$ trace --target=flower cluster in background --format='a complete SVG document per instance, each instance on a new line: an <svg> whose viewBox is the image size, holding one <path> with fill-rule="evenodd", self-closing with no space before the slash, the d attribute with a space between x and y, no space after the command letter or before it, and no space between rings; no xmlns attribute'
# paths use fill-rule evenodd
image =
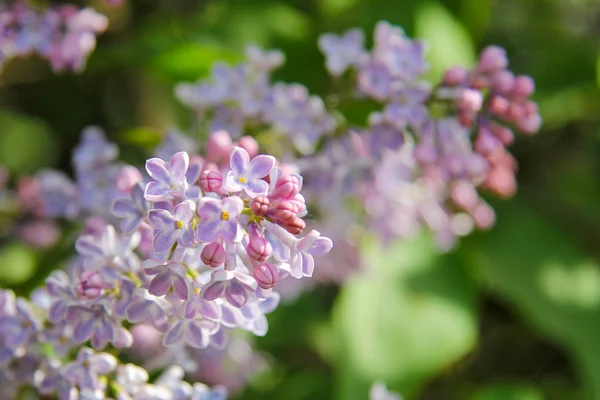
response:
<svg viewBox="0 0 600 400"><path fill-rule="evenodd" d="M48 60L55 72L67 70L82 71L91 52L96 48L96 35L105 31L108 26L108 19L90 8L80 9L72 5L64 5L48 8L41 11L27 6L24 2L18 1L11 4L0 4L0 30L2 34L0 38L0 68L8 61L13 58L27 56L34 53Z"/></svg>

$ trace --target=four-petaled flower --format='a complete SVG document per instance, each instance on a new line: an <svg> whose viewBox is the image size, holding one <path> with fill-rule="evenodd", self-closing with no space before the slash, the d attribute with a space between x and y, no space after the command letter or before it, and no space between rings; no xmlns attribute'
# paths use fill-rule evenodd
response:
<svg viewBox="0 0 600 400"><path fill-rule="evenodd" d="M241 241L243 232L238 223L238 218L242 211L244 206L243 201L238 196L224 198L222 201L212 198L202 198L198 203L198 214L201 219L197 227L196 233L197 239L203 242L212 242L220 238L224 239L227 243L236 243Z"/></svg>
<svg viewBox="0 0 600 400"><path fill-rule="evenodd" d="M180 246L187 247L194 247L194 232L190 225L194 219L195 205L191 200L186 200L176 206L172 213L166 210L158 209L153 209L149 211L148 216L150 224L154 229L154 234L153 243L155 252L160 253L167 251L177 241Z"/></svg>
<svg viewBox="0 0 600 400"><path fill-rule="evenodd" d="M169 200L176 198L183 198L188 188L188 184L186 176L189 164L189 155L185 152L178 152L173 155L168 164L163 160L159 158L151 158L146 163L146 170L150 176L155 180L147 184L144 195L146 199L153 202Z"/></svg>
<svg viewBox="0 0 600 400"><path fill-rule="evenodd" d="M230 163L231 170L228 173L223 186L227 191L234 192L244 191L249 196L253 198L259 195L267 195L269 184L261 178L268 176L275 163L275 157L264 155L258 155L250 161L248 153L245 149L239 147L235 147L231 154Z"/></svg>
<svg viewBox="0 0 600 400"><path fill-rule="evenodd" d="M146 275L156 275L149 284L148 291L149 293L156 296L162 296L167 294L172 287L175 295L179 298L183 300L187 299L189 290L185 278L187 271L184 265L174 262L162 260L150 259L143 263Z"/></svg>

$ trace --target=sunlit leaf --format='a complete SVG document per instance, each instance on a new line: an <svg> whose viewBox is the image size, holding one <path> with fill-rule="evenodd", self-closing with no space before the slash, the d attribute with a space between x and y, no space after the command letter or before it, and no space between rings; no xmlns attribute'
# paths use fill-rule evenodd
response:
<svg viewBox="0 0 600 400"><path fill-rule="evenodd" d="M428 237L423 236L411 241L399 241L384 249L372 242L364 249L364 259L368 260L369 270L366 274L358 277L343 288L334 310L333 320L336 338L339 342L337 366L341 366L341 379L346 381L349 385L341 385L338 399L363 399L366 393L358 393L358 388L364 390L367 384L381 379L393 387L401 387L404 392L415 389L427 379L458 360L471 350L475 343L477 335L477 326L474 311L475 294L472 282L450 256L440 256Z"/></svg>
<svg viewBox="0 0 600 400"><path fill-rule="evenodd" d="M429 46L428 58L431 68L429 73L429 77L435 79L439 79L446 68L457 65L469 66L475 64L475 55L474 46L468 32L462 24L441 4L437 1L421 1L415 13L415 37L427 41Z"/></svg>
<svg viewBox="0 0 600 400"><path fill-rule="evenodd" d="M509 301L521 315L549 338L562 344L572 357L577 367L582 373L582 379L591 398L600 398L600 344L597 339L600 335L600 265L586 255L572 243L569 237L537 216L534 212L514 202L499 209L497 226L471 247L473 264L482 269L491 289Z"/></svg>

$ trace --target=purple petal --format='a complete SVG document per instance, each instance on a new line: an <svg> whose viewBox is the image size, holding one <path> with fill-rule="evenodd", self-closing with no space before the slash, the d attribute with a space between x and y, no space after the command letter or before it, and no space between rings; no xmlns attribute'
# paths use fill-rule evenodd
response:
<svg viewBox="0 0 600 400"><path fill-rule="evenodd" d="M173 155L170 160L171 173L171 177L177 182L181 182L185 179L185 175L187 171L189 164L189 155L185 152L178 152Z"/></svg>
<svg viewBox="0 0 600 400"><path fill-rule="evenodd" d="M183 300L187 299L188 295L188 287L184 278L178 275L175 275L173 282L173 290L175 295L179 298Z"/></svg>
<svg viewBox="0 0 600 400"><path fill-rule="evenodd" d="M249 165L249 156L246 150L240 147L235 146L232 151L230 159L230 166L232 170L236 175L236 176L240 176L244 174Z"/></svg>
<svg viewBox="0 0 600 400"><path fill-rule="evenodd" d="M240 283L234 279L230 281L230 282L225 291L225 299L232 305L238 308L242 307L246 303L247 299L247 293L245 287Z"/></svg>
<svg viewBox="0 0 600 400"><path fill-rule="evenodd" d="M306 252L315 256L320 256L329 253L333 246L333 243L331 239L326 237L319 237L306 251Z"/></svg>
<svg viewBox="0 0 600 400"><path fill-rule="evenodd" d="M199 324L194 321L188 321L187 331L185 334L185 339L186 343L192 347L200 349L207 347L209 342L209 338L206 332L202 328Z"/></svg>
<svg viewBox="0 0 600 400"><path fill-rule="evenodd" d="M151 182L147 184L144 195L148 201L156 202L172 198L171 192L171 188L167 184L156 182Z"/></svg>
<svg viewBox="0 0 600 400"><path fill-rule="evenodd" d="M242 186L237 179L235 173L232 171L228 171L228 172L224 181L223 182L223 187L226 191L231 192L237 192L241 191L243 187Z"/></svg>
<svg viewBox="0 0 600 400"><path fill-rule="evenodd" d="M173 326L167 331L163 340L163 346L170 346L178 344L181 340L183 336L184 332L184 322L180 320L180 321L175 322Z"/></svg>
<svg viewBox="0 0 600 400"><path fill-rule="evenodd" d="M104 252L101 247L98 246L98 239L94 237L89 235L81 236L76 240L75 247L80 254L90 256L103 256Z"/></svg>
<svg viewBox="0 0 600 400"><path fill-rule="evenodd" d="M314 259L311 255L307 253L303 253L302 256L302 272L303 276L306 276L311 277L314 271Z"/></svg>
<svg viewBox="0 0 600 400"><path fill-rule="evenodd" d="M126 313L127 317L130 322L135 323L143 322L147 320L150 314L150 309L154 302L142 300L141 301L137 301L133 303L127 308Z"/></svg>
<svg viewBox="0 0 600 400"><path fill-rule="evenodd" d="M61 300L58 300L53 303L49 310L49 321L55 323L64 320L65 316L67 312L67 303Z"/></svg>
<svg viewBox="0 0 600 400"><path fill-rule="evenodd" d="M183 227L181 236L179 237L177 241L182 247L191 248L194 246L195 240L195 235L194 231L190 228L184 228Z"/></svg>
<svg viewBox="0 0 600 400"><path fill-rule="evenodd" d="M231 243L238 242L241 238L241 230L237 221L233 221L229 220L231 221L224 222L220 224L222 237L227 242Z"/></svg>
<svg viewBox="0 0 600 400"><path fill-rule="evenodd" d="M154 251L157 253L161 253L166 251L170 249L173 245L175 241L174 229L164 229L166 230L159 231L155 233L153 241Z"/></svg>
<svg viewBox="0 0 600 400"><path fill-rule="evenodd" d="M219 329L217 332L210 336L210 341L212 345L218 349L223 349L226 347L228 340L228 336L225 331L224 329Z"/></svg>
<svg viewBox="0 0 600 400"><path fill-rule="evenodd" d="M121 220L120 225L123 234L128 235L132 234L136 231L142 220L141 218L129 218L131 219L127 219Z"/></svg>
<svg viewBox="0 0 600 400"><path fill-rule="evenodd" d="M213 198L206 197L201 199L198 203L198 214L201 218L206 219L215 219L220 218L221 209L222 205L221 201Z"/></svg>
<svg viewBox="0 0 600 400"><path fill-rule="evenodd" d="M151 209L148 213L149 222L152 227L156 229L162 229L166 227L174 227L175 223L175 219L171 213L165 210L155 209Z"/></svg>
<svg viewBox="0 0 600 400"><path fill-rule="evenodd" d="M82 343L90 339L93 333L95 324L95 319L89 318L78 322L75 326L73 333L73 338L76 343Z"/></svg>
<svg viewBox="0 0 600 400"><path fill-rule="evenodd" d="M114 215L121 218L125 218L131 216L138 215L139 211L130 198L121 198L114 201L111 211Z"/></svg>
<svg viewBox="0 0 600 400"><path fill-rule="evenodd" d="M186 178L187 182L191 185L197 182L202 171L202 166L201 164L196 162L189 165L186 174Z"/></svg>
<svg viewBox="0 0 600 400"><path fill-rule="evenodd" d="M158 158L152 158L147 160L145 166L147 172L155 181L164 183L168 184L170 180L170 174L164 161Z"/></svg>
<svg viewBox="0 0 600 400"><path fill-rule="evenodd" d="M186 200L175 207L174 212L175 219L182 221L185 225L192 221L195 211L195 207L193 202L189 200Z"/></svg>
<svg viewBox="0 0 600 400"><path fill-rule="evenodd" d="M263 155L258 155L254 157L250 163L249 168L246 175L249 180L253 180L262 178L268 175L275 164L275 159L273 156Z"/></svg>
<svg viewBox="0 0 600 400"><path fill-rule="evenodd" d="M266 195L268 191L269 186L267 182L263 180L259 179L250 181L244 186L244 190L249 196L253 198L259 195Z"/></svg>
<svg viewBox="0 0 600 400"><path fill-rule="evenodd" d="M290 268L290 275L299 280L302 276L302 255L300 252L296 252L293 257L290 263L289 262Z"/></svg>
<svg viewBox="0 0 600 400"><path fill-rule="evenodd" d="M211 220L205 219L199 223L196 231L196 235L198 240L204 242L212 242L216 240L221 230L222 221L219 219L215 219Z"/></svg>
<svg viewBox="0 0 600 400"><path fill-rule="evenodd" d="M151 282L148 291L152 294L156 296L162 296L169 292L172 284L171 273L169 272L162 272L155 276Z"/></svg>
<svg viewBox="0 0 600 400"><path fill-rule="evenodd" d="M228 212L230 219L234 218L240 215L244 207L244 204L241 198L236 196L228 197L222 200L222 210Z"/></svg>
<svg viewBox="0 0 600 400"><path fill-rule="evenodd" d="M202 298L209 301L212 301L222 296L225 291L226 285L227 287L227 282L223 281L218 281L216 282L210 282L205 286L201 295Z"/></svg>

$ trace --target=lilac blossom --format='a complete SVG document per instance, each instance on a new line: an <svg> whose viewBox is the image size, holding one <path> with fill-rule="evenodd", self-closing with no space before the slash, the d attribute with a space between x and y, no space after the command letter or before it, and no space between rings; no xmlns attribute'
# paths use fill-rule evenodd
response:
<svg viewBox="0 0 600 400"><path fill-rule="evenodd" d="M125 235L130 235L135 233L142 222L144 222L150 208L150 203L144 198L144 188L142 184L137 184L132 187L129 197L118 198L113 204L112 209L112 213L117 217L121 218L120 226L122 231Z"/></svg>
<svg viewBox="0 0 600 400"><path fill-rule="evenodd" d="M64 366L61 371L62 375L82 389L98 389L101 385L99 378L100 376L109 374L116 368L117 364L115 357L107 353L96 353L90 349L84 347L80 349L76 360Z"/></svg>
<svg viewBox="0 0 600 400"><path fill-rule="evenodd" d="M220 238L230 243L239 242L243 234L238 222L238 218L243 210L244 205L242 200L238 197L227 197L221 200L206 197L199 200L197 212L200 219L197 227L196 234L197 239L203 242L212 242Z"/></svg>
<svg viewBox="0 0 600 400"><path fill-rule="evenodd" d="M154 229L154 234L153 243L155 252L162 253L172 247L175 242L184 247L192 247L194 244L194 231L191 226L195 212L195 205L191 200L187 200L175 206L173 213L166 210L155 209L148 211L148 219L150 224Z"/></svg>
<svg viewBox="0 0 600 400"><path fill-rule="evenodd" d="M145 191L145 198L153 202L173 199L183 197L188 188L188 183L185 175L189 165L189 155L185 152L174 153L168 164L160 158L152 158L146 162L146 171L155 180L147 184Z"/></svg>
<svg viewBox="0 0 600 400"><path fill-rule="evenodd" d="M339 76L352 66L358 66L366 55L364 47L364 32L359 29L350 29L340 36L332 34L325 34L319 37L318 48L326 55L326 66L328 71L334 76Z"/></svg>
<svg viewBox="0 0 600 400"><path fill-rule="evenodd" d="M401 396L388 390L383 382L375 382L371 387L369 393L369 400L402 400Z"/></svg>
<svg viewBox="0 0 600 400"><path fill-rule="evenodd" d="M153 260L151 259L144 261L144 265L145 273L154 277L151 281L148 288L149 293L156 296L162 296L168 293L173 288L174 295L183 300L188 297L188 283L186 283L185 276L187 272L185 267L179 263L160 260Z"/></svg>
<svg viewBox="0 0 600 400"><path fill-rule="evenodd" d="M259 195L266 195L268 190L268 183L261 179L269 175L275 163L275 158L271 156L261 155L254 157L251 161L246 150L240 147L235 147L231 154L230 163L231 169L228 173L226 179L223 184L224 189L231 192L238 192L242 190L249 196L253 198Z"/></svg>

